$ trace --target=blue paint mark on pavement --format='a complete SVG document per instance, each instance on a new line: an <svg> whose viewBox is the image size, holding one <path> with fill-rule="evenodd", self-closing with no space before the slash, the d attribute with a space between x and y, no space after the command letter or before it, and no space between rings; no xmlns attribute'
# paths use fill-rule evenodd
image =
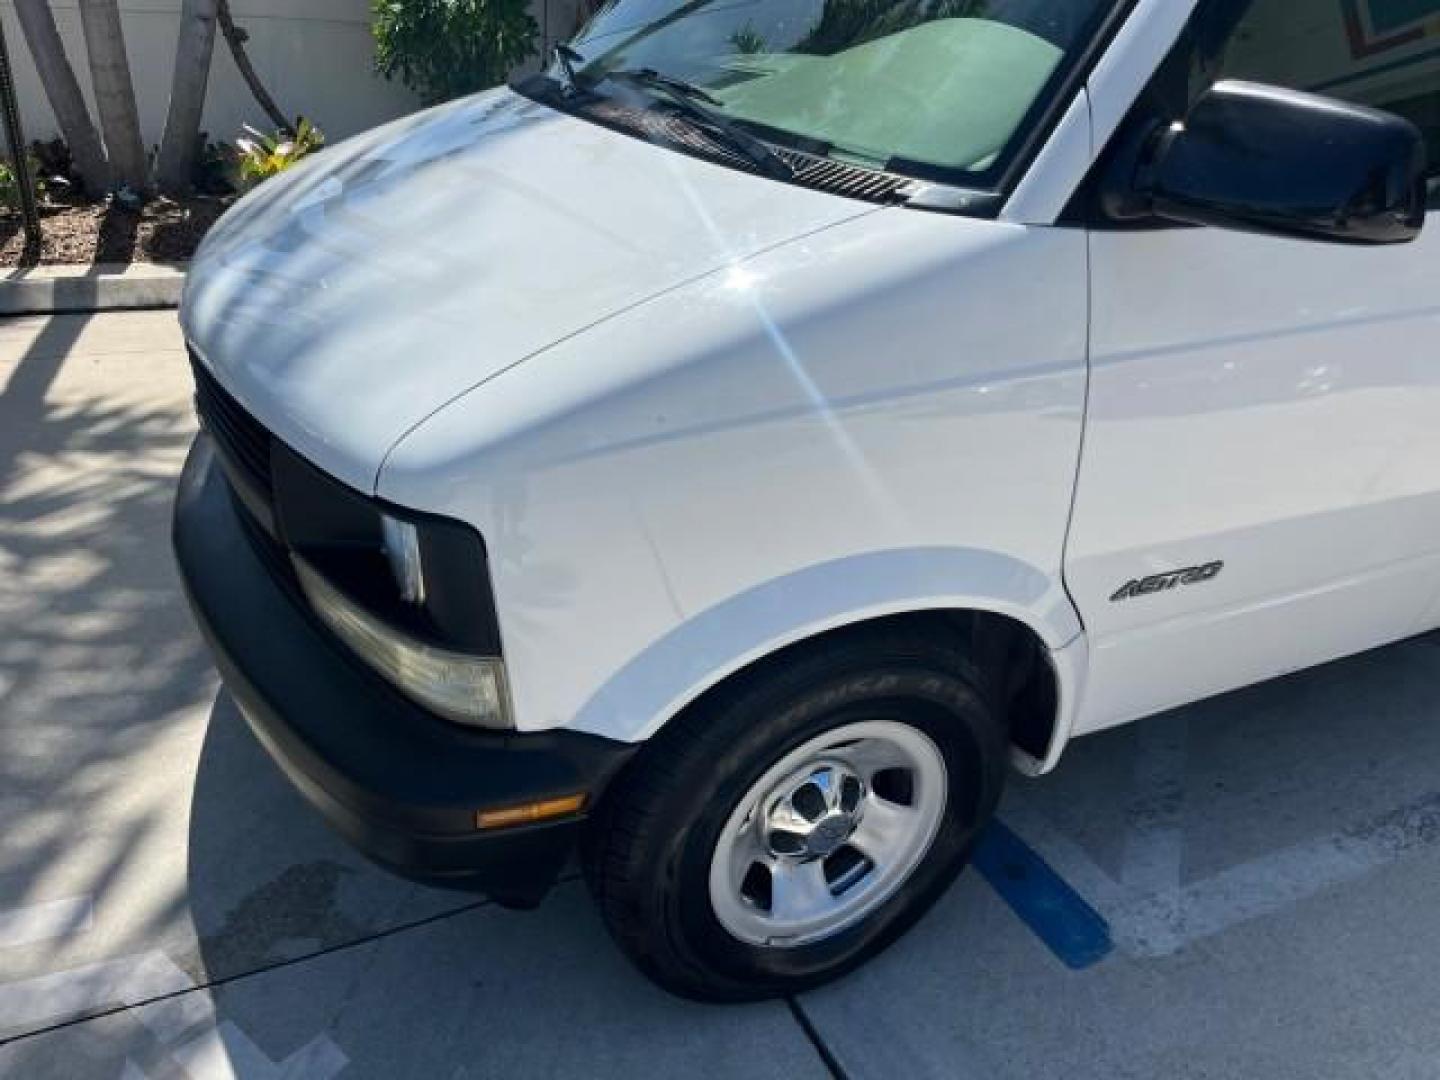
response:
<svg viewBox="0 0 1440 1080"><path fill-rule="evenodd" d="M1109 926L1103 918L1029 846L1000 821L995 820L983 836L973 856L973 865L1027 926L1072 970L1081 970L1102 960L1113 948Z"/></svg>

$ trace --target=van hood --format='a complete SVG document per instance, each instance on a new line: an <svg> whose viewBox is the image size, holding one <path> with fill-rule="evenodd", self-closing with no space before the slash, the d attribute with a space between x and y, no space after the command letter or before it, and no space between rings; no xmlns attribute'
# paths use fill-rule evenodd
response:
<svg viewBox="0 0 1440 1080"><path fill-rule="evenodd" d="M372 492L385 455L412 427L466 391L553 344L662 293L786 241L871 210L861 203L776 182L685 156L571 117L502 89L404 119L329 150L242 200L211 233L191 269L181 318L194 352L230 392L283 441L351 486Z"/></svg>

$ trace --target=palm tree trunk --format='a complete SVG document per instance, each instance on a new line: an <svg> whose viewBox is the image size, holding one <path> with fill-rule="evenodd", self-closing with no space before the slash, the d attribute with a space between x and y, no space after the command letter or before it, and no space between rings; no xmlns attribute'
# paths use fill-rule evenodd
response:
<svg viewBox="0 0 1440 1080"><path fill-rule="evenodd" d="M259 78L244 47L248 37L247 32L237 27L230 10L229 0L217 0L218 8L217 12L220 25L237 67L255 99L278 129L290 136L295 134L294 126L277 105Z"/></svg>
<svg viewBox="0 0 1440 1080"><path fill-rule="evenodd" d="M149 171L142 139L133 87L117 0L80 0L79 6L98 112L115 184L143 194L149 187Z"/></svg>
<svg viewBox="0 0 1440 1080"><path fill-rule="evenodd" d="M182 194L189 190L200 138L200 129L213 54L217 16L217 0L183 0L168 114L157 162L157 180L160 190L170 194Z"/></svg>
<svg viewBox="0 0 1440 1080"><path fill-rule="evenodd" d="M67 57L47 0L15 0L15 8L28 46L61 132L69 148L75 168L86 193L93 197L102 195L110 188L110 169L102 144L91 117L74 70Z"/></svg>

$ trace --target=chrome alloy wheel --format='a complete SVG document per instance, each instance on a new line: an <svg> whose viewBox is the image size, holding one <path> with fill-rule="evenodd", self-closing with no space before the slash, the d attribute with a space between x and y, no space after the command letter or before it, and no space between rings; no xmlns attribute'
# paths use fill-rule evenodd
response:
<svg viewBox="0 0 1440 1080"><path fill-rule="evenodd" d="M714 913L723 927L738 940L758 946L793 947L821 941L857 923L890 898L923 860L941 824L948 796L945 762L936 744L919 729L893 720L852 723L825 733L786 755L753 784L730 814L716 844L709 873L709 894Z"/></svg>

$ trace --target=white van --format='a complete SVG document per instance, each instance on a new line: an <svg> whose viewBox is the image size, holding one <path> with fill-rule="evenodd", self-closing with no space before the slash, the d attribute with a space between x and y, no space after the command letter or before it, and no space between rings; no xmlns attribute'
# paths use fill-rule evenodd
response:
<svg viewBox="0 0 1440 1080"><path fill-rule="evenodd" d="M305 795L364 851L403 874L484 890L516 907L537 903L575 850L612 934L645 972L676 993L725 1001L796 991L848 971L911 926L963 867L1010 773L1045 774L1074 737L1440 626L1440 235L1422 227L1440 204L1440 2L1399 0L611 0L541 75L364 134L258 190L221 222L194 265L183 312L203 424L176 505L175 546L197 616L254 731Z"/></svg>

